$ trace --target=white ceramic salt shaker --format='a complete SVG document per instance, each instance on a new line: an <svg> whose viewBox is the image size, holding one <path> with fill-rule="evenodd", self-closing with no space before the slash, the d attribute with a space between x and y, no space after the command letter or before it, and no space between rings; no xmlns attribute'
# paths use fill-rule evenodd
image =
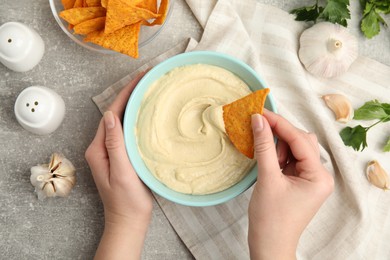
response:
<svg viewBox="0 0 390 260"><path fill-rule="evenodd" d="M40 135L50 134L55 131L61 124L65 115L65 104L62 98L54 91L48 88L40 86L32 86L23 90L16 99L14 110L16 118L22 127L31 132Z"/></svg>
<svg viewBox="0 0 390 260"><path fill-rule="evenodd" d="M39 63L44 53L44 42L38 33L33 29L19 22L8 22L0 26L0 62L10 69L19 72L24 72L30 70Z"/></svg>

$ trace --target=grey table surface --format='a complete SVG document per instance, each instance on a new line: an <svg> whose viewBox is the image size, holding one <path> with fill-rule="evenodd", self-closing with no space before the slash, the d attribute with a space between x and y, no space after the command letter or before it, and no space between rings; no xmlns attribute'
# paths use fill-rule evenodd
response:
<svg viewBox="0 0 390 260"><path fill-rule="evenodd" d="M200 40L202 33L202 29L184 0L176 0L171 18L161 34L149 44L140 50L140 58L135 60L121 54L107 55L99 54L86 49L73 42L63 33L53 17L47 0L0 0L0 24L11 21L19 21L36 29L46 43L46 50L42 60L32 71L21 73L14 72L0 65L0 193L0 259L92 259L103 230L104 218L102 205L88 166L84 158L84 153L95 134L101 115L90 98L100 93L106 88L157 55L190 37ZM13 108L17 96L25 87L39 85L51 88L61 95L66 104L66 116L61 126L52 135L38 136L25 131L18 123L14 115ZM38 201L29 180L31 166L48 162L50 155L54 152L62 152L73 162L77 169L78 183L68 198L56 198ZM143 253L143 259L192 259L192 256L175 232L158 206L154 204L153 217L147 236ZM390 66L390 30L383 31L378 37L371 40L366 39L359 33L358 20L353 17L360 10L355 6L349 28L359 39L361 55L367 56ZM259 2L274 5L287 11L310 1L265 0Z"/></svg>

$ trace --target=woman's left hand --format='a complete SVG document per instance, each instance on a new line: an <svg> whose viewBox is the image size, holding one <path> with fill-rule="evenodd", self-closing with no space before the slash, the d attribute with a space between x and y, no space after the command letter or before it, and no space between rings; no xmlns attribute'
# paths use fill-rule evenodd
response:
<svg viewBox="0 0 390 260"><path fill-rule="evenodd" d="M105 222L105 228L103 236L95 258L115 259L132 255L135 257L139 256L142 250L143 243L148 226L150 222L152 209L152 196L150 191L142 182L138 177L131 164L128 157L125 146L121 122L125 106L132 91L144 74L141 74L120 92L114 102L105 113L100 123L95 137L86 151L85 155L104 206ZM130 251L126 252L130 245L133 245Z"/></svg>

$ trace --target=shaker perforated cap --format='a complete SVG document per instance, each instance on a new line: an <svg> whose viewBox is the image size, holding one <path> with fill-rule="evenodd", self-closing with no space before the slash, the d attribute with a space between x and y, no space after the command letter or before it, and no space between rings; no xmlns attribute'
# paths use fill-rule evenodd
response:
<svg viewBox="0 0 390 260"><path fill-rule="evenodd" d="M20 93L16 100L14 108L15 115L17 120L21 125L25 129L36 134L48 134L56 130L62 122L65 114L65 105L63 99L55 92L49 88L37 86L33 86L25 89Z"/></svg>
<svg viewBox="0 0 390 260"><path fill-rule="evenodd" d="M45 47L42 39L36 31L27 25L17 22L8 22L0 25L0 62L13 71L24 72L32 69L39 63L43 56Z"/></svg>

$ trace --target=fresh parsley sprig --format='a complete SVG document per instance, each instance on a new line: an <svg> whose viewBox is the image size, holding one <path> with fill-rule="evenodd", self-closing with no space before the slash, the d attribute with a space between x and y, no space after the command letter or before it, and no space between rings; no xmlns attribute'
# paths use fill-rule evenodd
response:
<svg viewBox="0 0 390 260"><path fill-rule="evenodd" d="M380 33L380 27L381 23L384 27L387 27L387 24L381 15L382 14L390 14L390 0L360 0L360 3L363 9L363 16L361 20L361 29L365 36L369 39Z"/></svg>
<svg viewBox="0 0 390 260"><path fill-rule="evenodd" d="M319 20L327 21L340 24L347 27L347 19L350 19L349 0L328 0L324 6L320 6L318 0L316 0L314 5L310 6L306 6L294 9L290 13L296 15L296 20L301 21L314 21L315 23Z"/></svg>
<svg viewBox="0 0 390 260"><path fill-rule="evenodd" d="M377 119L378 121L368 127L364 127L360 125L352 128L348 127L344 128L340 133L341 138L346 146L351 146L354 150L359 151L363 151L368 145L366 139L367 134L368 130L380 123L382 123L390 121L390 104L386 103L381 103L377 100L373 100L368 102L367 102L361 107L355 110L353 119L360 120L373 120ZM390 137L389 140L385 146L383 151L390 151Z"/></svg>
<svg viewBox="0 0 390 260"><path fill-rule="evenodd" d="M351 19L349 7L350 3L349 0L327 0L320 5L318 0L315 0L314 5L305 6L291 10L290 13L295 15L297 21L312 21L315 23L318 21L326 21L339 24L347 27L348 23L347 19ZM382 16L390 13L390 0L360 0L360 4L362 8L362 17L360 25L360 28L364 35L369 39L380 33L381 23L384 27L388 26Z"/></svg>

